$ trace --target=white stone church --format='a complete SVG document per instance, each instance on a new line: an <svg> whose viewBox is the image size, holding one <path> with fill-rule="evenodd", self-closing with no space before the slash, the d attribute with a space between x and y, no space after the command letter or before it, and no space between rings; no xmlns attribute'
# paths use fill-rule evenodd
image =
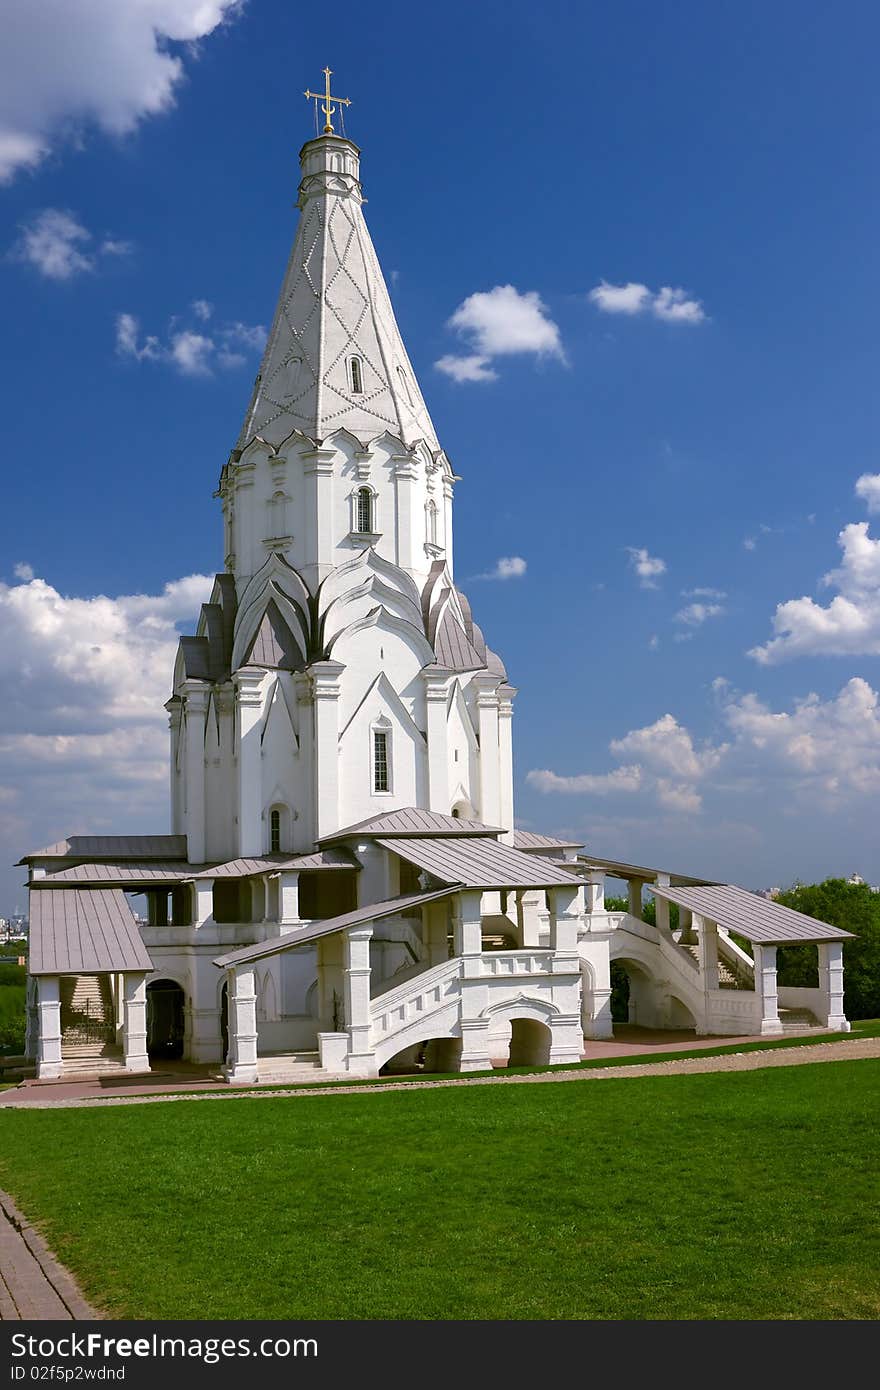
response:
<svg viewBox="0 0 880 1390"><path fill-rule="evenodd" d="M106 1071L159 1071L176 1060L212 1065L232 1083L377 1075L382 1067L470 1072L501 1064L577 1063L587 1040L612 1037L611 964L617 960L627 973L630 1023L722 1035L767 1035L802 1026L844 1030L842 932L733 886L605 859L581 846L515 828L512 746L513 687L454 580L454 469L441 447L400 333L363 214L358 147L332 130L328 101L326 132L302 147L298 226L266 349L238 439L220 476L225 561L194 636L181 638L169 702L172 834L73 837L22 858L29 871L31 929L28 1050L43 1081ZM819 987L793 990L776 985L776 946L792 940L817 944ZM605 910L605 876L629 882L629 911ZM641 919L645 887L655 896L656 926Z"/></svg>

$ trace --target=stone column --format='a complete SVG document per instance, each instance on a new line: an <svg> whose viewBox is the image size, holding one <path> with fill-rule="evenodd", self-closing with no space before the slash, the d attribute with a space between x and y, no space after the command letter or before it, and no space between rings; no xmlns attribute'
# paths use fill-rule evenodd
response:
<svg viewBox="0 0 880 1390"><path fill-rule="evenodd" d="M658 929L668 935L671 935L670 918L670 904L668 899L655 894L654 896L656 923ZM661 888L668 888L670 884L670 875L666 873L658 873L656 877L656 887Z"/></svg>
<svg viewBox="0 0 880 1390"><path fill-rule="evenodd" d="M186 829L181 795L180 778L178 767L178 752L183 710L183 704L180 696L173 696L164 706L169 716L170 764L170 797L172 834L184 834Z"/></svg>
<svg viewBox="0 0 880 1390"><path fill-rule="evenodd" d="M704 991L717 990L719 986L718 949L717 925L708 918L694 913L698 929L699 943L699 959ZM775 970L775 954L774 956L774 972Z"/></svg>
<svg viewBox="0 0 880 1390"><path fill-rule="evenodd" d="M56 1079L62 1075L62 1044L60 1010L60 982L58 976L41 976L37 977L37 1001L38 1023L37 1068L37 1079Z"/></svg>
<svg viewBox="0 0 880 1390"><path fill-rule="evenodd" d="M607 940L590 942L589 962L583 961L581 982L582 994L582 1022L584 1036L593 1039L613 1038L613 1023L611 1013L610 951Z"/></svg>
<svg viewBox="0 0 880 1390"><path fill-rule="evenodd" d="M395 485L395 553L397 565L409 571L417 570L423 566L425 560L422 535L424 525L416 525L415 515L419 476L419 462L412 454L392 456L393 473ZM381 528L386 534L391 530L383 517L380 521Z"/></svg>
<svg viewBox="0 0 880 1390"><path fill-rule="evenodd" d="M201 928L213 920L213 901L214 879L197 879L191 884L192 902L192 923L197 928Z"/></svg>
<svg viewBox="0 0 880 1390"><path fill-rule="evenodd" d="M628 910L630 915L641 921L642 919L642 897L643 881L640 879L630 879L628 882Z"/></svg>
<svg viewBox="0 0 880 1390"><path fill-rule="evenodd" d="M753 948L756 998L760 1007L760 1035L778 1035L783 1031L778 1012L777 965L777 947L768 945L761 945L754 943Z"/></svg>
<svg viewBox="0 0 880 1390"><path fill-rule="evenodd" d="M312 681L307 672L294 673L293 681L297 705L299 733L299 785L304 791L293 814L292 837L293 848L296 853L308 852L313 849L317 834L317 810L315 794L316 781L315 766L315 710Z"/></svg>
<svg viewBox="0 0 880 1390"><path fill-rule="evenodd" d="M533 899L535 890L516 890L516 912L519 944L522 949L537 949L540 944L540 929L539 906Z"/></svg>
<svg viewBox="0 0 880 1390"><path fill-rule="evenodd" d="M311 666L315 726L314 751L315 802L317 809L316 839L328 835L339 828L340 788L339 781L339 726L338 703L341 690L340 679L345 666L335 661L320 661Z"/></svg>
<svg viewBox="0 0 880 1390"><path fill-rule="evenodd" d="M604 870L590 869L586 878L586 915L605 913L605 886L606 874Z"/></svg>
<svg viewBox="0 0 880 1390"><path fill-rule="evenodd" d="M488 989L483 972L481 923L481 892L474 890L467 890L456 894L453 900L455 953L462 958L460 1022L462 1041L462 1048L458 1065L459 1071L466 1072L491 1069L491 1060L489 1054L489 1023L485 1015L489 1000Z"/></svg>
<svg viewBox="0 0 880 1390"><path fill-rule="evenodd" d="M123 1007L124 1013L123 1036L124 1066L128 1072L149 1072L150 1065L147 1049L147 1017L146 974L126 972L123 976Z"/></svg>
<svg viewBox="0 0 880 1390"><path fill-rule="evenodd" d="M440 964L448 959L448 923L449 905L446 899L425 904L422 909L422 938L426 950L429 968Z"/></svg>
<svg viewBox="0 0 880 1390"><path fill-rule="evenodd" d="M454 574L453 565L453 540L454 540L452 519L453 483L449 477L444 475L443 480L443 541L446 562L450 575Z"/></svg>
<svg viewBox="0 0 880 1390"><path fill-rule="evenodd" d="M679 907L679 944L696 944L696 937L693 926L693 914L691 910L684 907Z"/></svg>
<svg viewBox="0 0 880 1390"><path fill-rule="evenodd" d="M242 856L260 856L263 852L261 740L260 720L262 709L262 687L264 672L256 668L244 667L234 674L235 685L238 801L238 853Z"/></svg>
<svg viewBox="0 0 880 1390"><path fill-rule="evenodd" d="M514 807L512 730L513 700L517 692L515 688L508 684L499 686L498 695L499 771L499 825L503 827L505 832L500 838L504 842L512 843L514 836Z"/></svg>
<svg viewBox="0 0 880 1390"><path fill-rule="evenodd" d="M185 697L183 715L185 730L184 784L185 788L185 831L187 839L187 857L191 863L204 863L206 855L205 794L205 728L208 699L208 687L200 681L185 681L182 688Z"/></svg>
<svg viewBox="0 0 880 1390"><path fill-rule="evenodd" d="M345 932L344 953L345 1010L350 1042L346 1070L351 1074L361 1076L373 1076L378 1074L374 1053L371 1047L370 986L370 943L373 933L373 923L352 927Z"/></svg>
<svg viewBox="0 0 880 1390"><path fill-rule="evenodd" d="M250 963L230 968L228 972L229 1038L229 1054L224 1070L225 1079L232 1084L249 1084L257 1081L256 970Z"/></svg>
<svg viewBox="0 0 880 1390"><path fill-rule="evenodd" d="M826 943L820 943L818 947L819 965L819 979L825 1002L827 1027L844 1032L852 1031L844 1012L844 980L843 941Z"/></svg>
<svg viewBox="0 0 880 1390"><path fill-rule="evenodd" d="M566 887L551 888L548 892L548 902L550 917L550 946L553 951L565 956L575 956L577 952L577 943L580 918L580 901L581 889L578 885L570 888Z"/></svg>
<svg viewBox="0 0 880 1390"><path fill-rule="evenodd" d="M38 1054L39 1040L39 1016L37 1000L37 978L28 974L26 978L26 1014L25 1057L31 1060L35 1060Z"/></svg>
<svg viewBox="0 0 880 1390"><path fill-rule="evenodd" d="M283 928L289 930L300 925L299 893L298 889L299 881L299 872L287 870L277 874L279 906L278 920Z"/></svg>
<svg viewBox="0 0 880 1390"><path fill-rule="evenodd" d="M304 562L302 568L313 592L333 568L335 543L333 510L334 502L334 466L337 456L335 449L315 449L302 453L305 494L305 513L312 521L305 527L304 542Z"/></svg>
<svg viewBox="0 0 880 1390"><path fill-rule="evenodd" d="M497 826L501 824L499 772L499 715L497 690L498 678L491 676L478 676L472 680L477 693L479 752L480 818L486 824Z"/></svg>
<svg viewBox="0 0 880 1390"><path fill-rule="evenodd" d="M425 687L428 778L428 805L430 810L444 814L449 814L449 768L447 708L449 677L432 671L428 668L422 673Z"/></svg>

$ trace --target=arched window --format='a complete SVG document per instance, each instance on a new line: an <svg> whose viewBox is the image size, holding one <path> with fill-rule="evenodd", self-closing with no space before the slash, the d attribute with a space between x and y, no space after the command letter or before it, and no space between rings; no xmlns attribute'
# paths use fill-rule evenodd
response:
<svg viewBox="0 0 880 1390"><path fill-rule="evenodd" d="M428 501L427 510L427 538L429 543L435 545L438 543L438 509L436 504L432 499Z"/></svg>
<svg viewBox="0 0 880 1390"><path fill-rule="evenodd" d="M363 394L363 382L362 363L360 357L354 356L349 359L350 381L352 394Z"/></svg>
<svg viewBox="0 0 880 1390"><path fill-rule="evenodd" d="M273 809L270 814L270 852L278 854L281 850L281 813L279 809Z"/></svg>
<svg viewBox="0 0 880 1390"><path fill-rule="evenodd" d="M374 533L374 497L369 487L362 487L355 493L355 528L358 533L369 534Z"/></svg>
<svg viewBox="0 0 880 1390"><path fill-rule="evenodd" d="M275 854L284 853L289 853L291 849L291 827L292 817L289 807L281 802L269 808L268 817L268 827L266 838L269 853Z"/></svg>
<svg viewBox="0 0 880 1390"><path fill-rule="evenodd" d="M391 737L390 728L384 720L378 725L372 728L372 780L374 793L387 793L391 791Z"/></svg>

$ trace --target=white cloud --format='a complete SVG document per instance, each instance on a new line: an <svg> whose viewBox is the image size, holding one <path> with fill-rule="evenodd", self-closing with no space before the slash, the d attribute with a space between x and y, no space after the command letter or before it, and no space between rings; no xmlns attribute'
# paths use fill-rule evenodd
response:
<svg viewBox="0 0 880 1390"><path fill-rule="evenodd" d="M512 556L508 557L500 557L491 571L473 576L471 580L507 580L524 576L527 570L527 562L522 556Z"/></svg>
<svg viewBox="0 0 880 1390"><path fill-rule="evenodd" d="M807 595L778 604L772 623L775 636L768 642L751 650L748 654L763 665L771 665L795 656L814 655L880 655L880 541L870 537L867 521L845 525L838 538L843 554L842 565L823 576L822 584L839 590L828 605L823 606Z"/></svg>
<svg viewBox="0 0 880 1390"><path fill-rule="evenodd" d="M539 358L549 357L565 361L559 330L538 293L534 291L520 292L512 285L500 285L487 292L477 292L465 299L449 320L448 326L465 338L471 350L468 354L443 356L434 365L457 381L484 381L496 379L497 374L490 365L496 357L520 354L532 354Z"/></svg>
<svg viewBox="0 0 880 1390"><path fill-rule="evenodd" d="M95 248L93 234L80 222L74 213L63 209L47 208L20 225L20 234L10 251L10 258L30 266L45 278L62 281L71 279L80 274L93 271L97 268L100 257L108 255L118 257L129 254L132 249L131 243L107 237Z"/></svg>
<svg viewBox="0 0 880 1390"><path fill-rule="evenodd" d="M532 770L527 773L526 782L543 792L556 792L566 794L580 794L603 795L617 793L632 793L640 790L642 783L642 773L639 767L622 767L605 774L581 774L570 776L562 776L548 770Z"/></svg>
<svg viewBox="0 0 880 1390"><path fill-rule="evenodd" d="M778 807L778 814L788 815L798 809L814 818L819 810L834 811L880 793L880 697L863 678L852 678L836 696L824 701L814 693L795 701L791 710L775 711L752 693L738 695L722 677L712 682L720 716L730 735L728 741L697 743L690 731L669 714L610 743L610 752L624 763L610 773L564 775L545 770L529 772L526 780L541 792L592 795L639 792L647 808L652 804L676 814L696 815L707 792L730 799L739 794L747 796L747 804Z"/></svg>
<svg viewBox="0 0 880 1390"><path fill-rule="evenodd" d="M197 299L192 302L191 307L196 317L203 322L207 322L213 314L213 305L205 299Z"/></svg>
<svg viewBox="0 0 880 1390"><path fill-rule="evenodd" d="M666 562L658 557L651 556L646 548L632 547L626 547L631 566L639 578L641 587L648 589L657 588L657 579L665 573L667 569Z"/></svg>
<svg viewBox="0 0 880 1390"><path fill-rule="evenodd" d="M17 579L28 582L34 578L34 571L31 565L24 562L19 562L14 565L13 573Z"/></svg>
<svg viewBox="0 0 880 1390"><path fill-rule="evenodd" d="M213 579L196 574L167 584L160 593L69 598L22 564L19 585L0 584L0 646L5 653L0 669L0 704L4 713L0 749L4 783L14 791L0 849L7 863L67 832L167 826L167 719L162 705L170 693L179 624L193 630L201 603L209 598Z"/></svg>
<svg viewBox="0 0 880 1390"><path fill-rule="evenodd" d="M72 139L79 142L91 126L117 137L131 133L142 119L171 109L184 74L184 58L196 56L195 41L207 37L241 8L241 0L72 0L6 0L3 9L3 43L0 47L0 183L9 181L22 171L35 168L56 148ZM171 51L169 44L187 45L181 52Z"/></svg>
<svg viewBox="0 0 880 1390"><path fill-rule="evenodd" d="M460 356L448 354L435 361L435 368L458 382L479 381L493 381L498 379L498 374L489 364L489 359L480 355Z"/></svg>
<svg viewBox="0 0 880 1390"><path fill-rule="evenodd" d="M215 367L232 370L245 364L248 352L261 351L266 341L266 329L261 325L248 325L238 322L218 327L212 337L193 328L177 328L178 317L172 318L169 339L164 343L155 335L149 335L141 341L139 320L131 313L121 313L116 319L116 351L119 356L136 361L164 362L183 375L194 377L212 376ZM195 300L191 306L197 318L204 324L207 310L213 314L213 307L206 300ZM245 351L235 351L234 344Z"/></svg>
<svg viewBox="0 0 880 1390"><path fill-rule="evenodd" d="M743 548L750 552L755 550L757 546L757 540L753 537L746 537L743 541Z"/></svg>
<svg viewBox="0 0 880 1390"><path fill-rule="evenodd" d="M857 480L855 487L856 495L864 500L869 514L880 513L880 474L863 474Z"/></svg>
<svg viewBox="0 0 880 1390"><path fill-rule="evenodd" d="M727 592L719 589L711 587L696 587L691 589L682 589L681 593L683 597L698 598L705 598L723 600L727 598Z"/></svg>
<svg viewBox="0 0 880 1390"><path fill-rule="evenodd" d="M684 289L665 286L655 293L645 285L637 282L615 285L603 281L589 292L588 298L601 312L631 316L649 313L662 320L675 323L698 324L706 320L706 316L701 301L689 298Z"/></svg>
<svg viewBox="0 0 880 1390"><path fill-rule="evenodd" d="M698 628L710 619L724 614L726 610L722 604L714 603L693 602L680 610L675 615L675 621L682 623L693 628Z"/></svg>

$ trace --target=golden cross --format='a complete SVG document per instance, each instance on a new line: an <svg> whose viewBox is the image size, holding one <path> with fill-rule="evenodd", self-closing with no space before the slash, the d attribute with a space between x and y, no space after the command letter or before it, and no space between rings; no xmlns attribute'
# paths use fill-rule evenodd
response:
<svg viewBox="0 0 880 1390"><path fill-rule="evenodd" d="M324 134L335 134L331 120L336 108L331 105L334 100L338 105L351 106L351 101L346 98L339 98L331 95L331 88L330 79L333 71L326 66L324 70L325 78L325 92L323 96L323 108L325 116ZM308 99L314 99L316 102L322 100L322 94L314 93L307 89L304 95Z"/></svg>

